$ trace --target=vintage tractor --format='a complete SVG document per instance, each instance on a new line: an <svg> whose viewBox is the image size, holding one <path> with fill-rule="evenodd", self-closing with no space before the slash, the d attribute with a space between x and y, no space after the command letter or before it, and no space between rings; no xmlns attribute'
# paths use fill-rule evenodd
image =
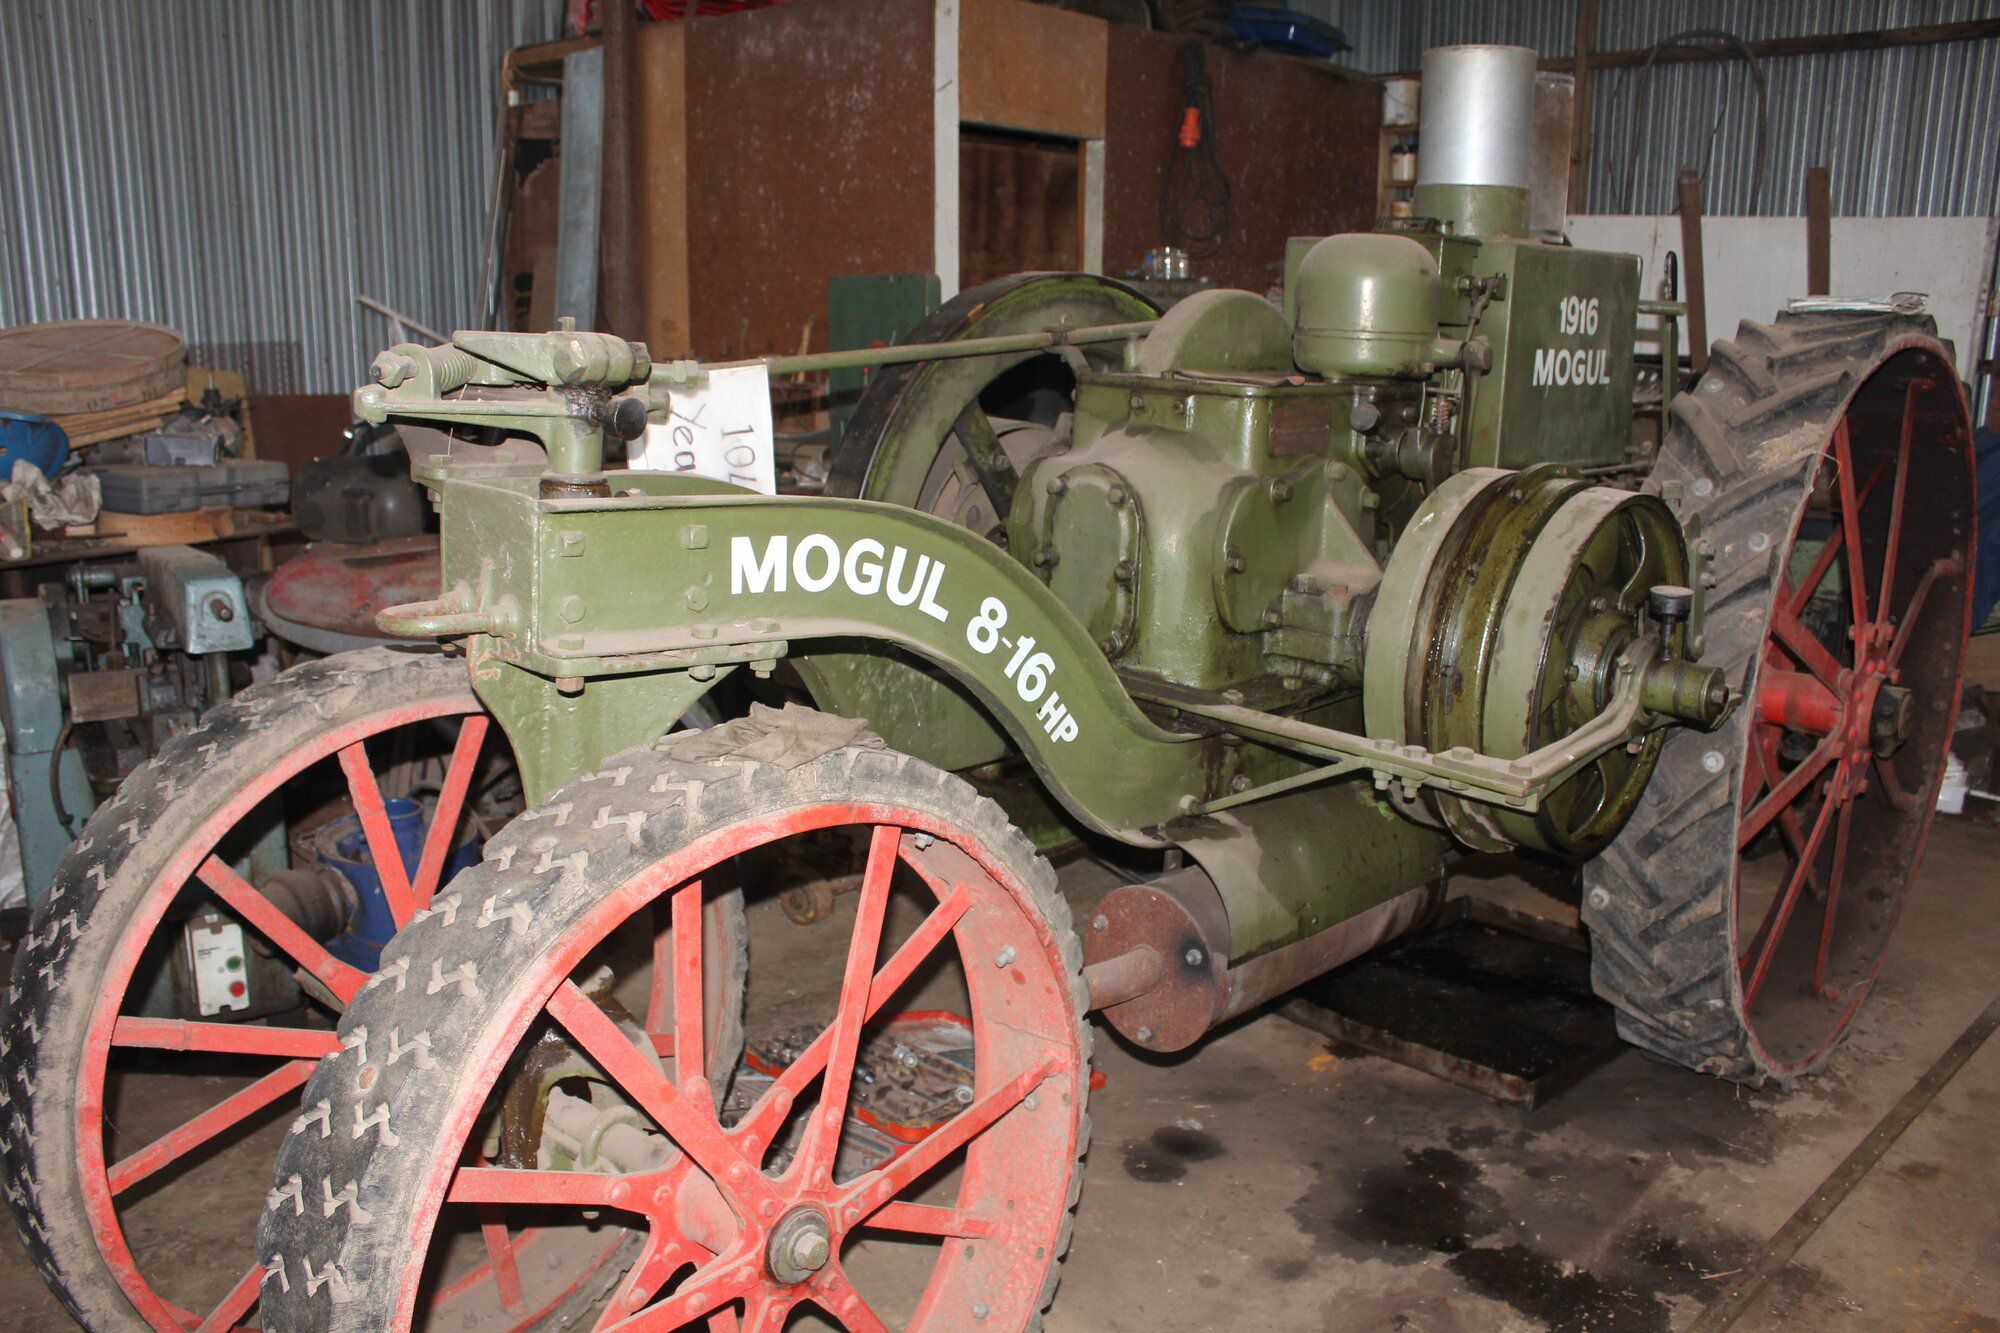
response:
<svg viewBox="0 0 2000 1333"><path fill-rule="evenodd" d="M1448 63L1428 85L1421 220L1295 246L1284 311L1248 292L1208 291L1161 314L1118 283L1082 275L1023 276L964 293L897 347L772 363L877 367L821 497L772 496L669 471L604 471L605 437L636 437L676 394L719 372L598 333L459 333L448 347L392 347L354 399L361 417L413 425L415 473L442 505L444 584L437 599L384 613L384 629L447 647L332 656L238 695L133 776L70 852L17 965L4 1068L6 1193L48 1278L88 1325L314 1328L782 1326L798 1306L842 1327L1024 1328L1051 1302L1081 1182L1094 1010L1127 1041L1160 1053L1424 920L1452 848L1513 849L1578 865L1597 982L1631 1042L1700 1070L1759 1084L1815 1071L1864 1001L1920 857L1956 707L1973 541L1968 415L1951 357L1927 320L1865 303L1744 326L1687 393L1664 360L1658 454L1634 457L1635 328L1643 310L1636 259L1526 240L1525 169L1504 107L1452 98ZM256 872L243 851L291 787L317 773L346 784L399 933L366 965L330 953L302 869ZM293 967L317 1008L256 1023L148 1017L140 978L178 900L219 907ZM242 1206L242 1264L201 1274L173 1262L171 1191L209 1170L203 1146L266 1112L277 1167ZM747 915L810 858L846 854L856 888L824 922L749 952ZM527 804L440 888L479 758L505 735ZM233 1056L261 1070L189 1120L142 1133L153 1088ZM1081 838L1124 868L1124 882L1076 918L1036 846ZM428 833L398 852L377 764L426 763ZM916 997L946 993L963 1037L950 1051L878 1042ZM804 1031L746 1082L745 1010ZM990 416L1036 376L1065 394L1056 413ZM673 731L695 701L727 697L730 722ZM868 1155L843 1131L864 1118L896 1145ZM841 934L814 983L799 948Z"/></svg>

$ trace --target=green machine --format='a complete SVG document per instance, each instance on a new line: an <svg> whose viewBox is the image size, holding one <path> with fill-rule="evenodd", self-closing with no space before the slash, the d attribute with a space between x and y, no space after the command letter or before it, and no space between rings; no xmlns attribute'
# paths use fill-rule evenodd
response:
<svg viewBox="0 0 2000 1333"><path fill-rule="evenodd" d="M317 1064L278 1162L251 1275L267 1326L369 1328L529 1311L676 1328L730 1305L764 1328L805 1302L847 1327L1025 1328L1052 1298L1086 1146L1090 1010L1140 1048L1181 1051L1219 1023L1426 920L1454 849L1513 851L1575 865L1596 980L1631 1041L1718 1076L1781 1083L1817 1069L1864 999L1920 852L1952 725L1970 589L1970 428L1949 353L1926 321L1860 304L1745 326L1686 392L1666 356L1658 453L1634 449L1635 343L1642 302L1636 260L1528 238L1525 146L1534 53L1452 47L1427 56L1420 219L1292 246L1284 310L1249 292L1205 291L1162 315L1124 286L1092 275L1028 275L969 290L922 320L905 345L769 360L769 372L874 367L821 497L777 497L672 473L603 471L604 436L637 437L673 393L716 371L603 334L459 332L448 347L392 347L353 401L361 418L410 424L414 470L442 507L443 585L437 599L383 613L385 632L451 644L448 658L364 654L299 669L211 716L217 743L249 747L299 700L297 752L353 755L367 698L494 722L517 759L529 807L438 897L413 875L380 971L365 979L296 955L343 1002L337 1047L258 1041ZM724 1097L760 955L745 949L742 898L774 887L767 851L834 831L857 849L837 1003L753 1101ZM967 1011L959 1100L886 1162L837 1164L864 1034L942 967ZM66 863L36 937L107 959L143 921L140 881L83 856ZM21 1073L114 1027L118 989L79 965L88 997L12 1036L5 1065L17 1102L49 1095ZM1082 837L1115 857L1129 878L1075 919L1034 846ZM49 1244L65 1290L145 1302L151 1279L69 1232ZM908 1262L867 1290L872 1231L943 1239L912 1286ZM1054 420L1008 417L996 389L1042 373L1066 395ZM734 693L734 721L672 733L695 701ZM515 1258L513 1211L532 1211L544 1263ZM456 682L448 707L402 682L424 670ZM32 1177L63 1138L8 1149ZM924 909L886 930L898 892Z"/></svg>

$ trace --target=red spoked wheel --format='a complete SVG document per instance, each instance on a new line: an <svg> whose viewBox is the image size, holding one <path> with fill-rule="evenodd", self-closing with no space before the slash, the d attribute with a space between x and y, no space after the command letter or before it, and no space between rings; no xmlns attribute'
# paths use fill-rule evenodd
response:
<svg viewBox="0 0 2000 1333"><path fill-rule="evenodd" d="M353 1192L345 1209L274 1208L260 1232L267 1298L290 1325L357 1329L405 1326L444 1273L433 1249L464 1205L599 1212L645 1231L643 1253L596 1314L596 1328L780 1327L803 1305L847 1328L1025 1327L1049 1301L1068 1232L1086 1132L1087 1050L1079 951L1048 868L996 808L959 781L862 738L790 769L750 757L813 747L802 709L729 723L684 744L624 753L508 828L454 888L456 920L434 916L397 938L384 973L445 979L449 988L372 985L357 998L342 1026L424 1034L432 1064L387 1066L371 1051L342 1053L316 1074L306 1098L325 1099L336 1122L376 1116L394 1135L292 1137L280 1159L279 1176ZM700 1046L697 995L718 962L689 928L707 897L787 843L838 828L854 836L862 877L820 1032L754 1102L719 1114L711 1080L681 1071L604 1010L580 983L622 924L664 910L677 1017L669 1044L677 1055ZM969 1008L973 1070L959 1110L888 1162L850 1161L842 1133L858 1113L857 1050L914 986L956 986ZM551 1037L571 1046L598 1074L591 1112L573 1122L603 1146L592 1167L542 1142L529 1163L470 1164L483 1117L514 1094L521 1051ZM520 910L521 929L479 931L476 917ZM801 727L782 747L755 744L772 729Z"/></svg>
<svg viewBox="0 0 2000 1333"><path fill-rule="evenodd" d="M16 965L3 1066L7 1193L30 1249L51 1285L86 1326L224 1329L254 1319L263 1271L251 1246L283 1128L303 1116L299 1094L322 1060L343 1048L331 1024L368 978L349 942L335 941L353 904L278 861L289 829L352 810L395 927L428 910L453 855L493 817L492 788L510 782L511 758L468 685L462 661L375 649L311 662L220 706L131 777L66 856ZM240 1265L227 1272L185 1262L189 1229L210 1243L235 1220L242 1238ZM442 1303L481 1311L497 1303L518 1260L498 1248L482 1283L469 1283ZM408 865L391 831L390 808L413 797L428 807L428 830ZM203 998L194 953L197 936L229 980ZM615 1255L620 1238L607 1233L571 1259L603 1264Z"/></svg>
<svg viewBox="0 0 2000 1333"><path fill-rule="evenodd" d="M1594 985L1617 1009L1625 1038L1694 1068L1754 1083L1785 1082L1823 1066L1871 990L1921 859L1954 725L1970 611L1974 515L1970 420L1948 351L1926 321L1864 314L1814 314L1743 326L1735 340L1718 344L1700 387L1676 400L1652 484L1694 521L1708 556L1704 663L1720 667L1743 702L1716 733L1675 732L1632 820L1605 854L1585 867L1584 919L1592 934Z"/></svg>
<svg viewBox="0 0 2000 1333"><path fill-rule="evenodd" d="M1965 457L1946 443L1963 409L1949 369L1913 357L1889 363L1866 383L1833 429L1777 582L1758 674L1736 838L1739 859L1734 898L1738 980L1749 1021L1768 1050L1815 1052L1846 1025L1871 983L1914 877L1951 734L1968 612L1969 526L1953 521L1953 491L1963 495Z"/></svg>

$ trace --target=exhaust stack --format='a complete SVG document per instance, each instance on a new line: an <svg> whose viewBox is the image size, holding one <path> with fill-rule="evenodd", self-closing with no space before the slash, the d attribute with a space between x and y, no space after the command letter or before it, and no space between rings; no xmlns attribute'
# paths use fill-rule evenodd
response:
<svg viewBox="0 0 2000 1333"><path fill-rule="evenodd" d="M1533 166L1536 53L1532 48L1495 45L1456 45L1429 49L1423 56L1416 212L1448 222L1453 233L1486 237L1527 235Z"/></svg>

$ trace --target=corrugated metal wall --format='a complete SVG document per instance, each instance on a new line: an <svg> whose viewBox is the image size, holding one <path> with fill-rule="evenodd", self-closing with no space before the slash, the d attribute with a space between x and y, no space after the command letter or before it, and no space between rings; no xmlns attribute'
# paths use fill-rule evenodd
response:
<svg viewBox="0 0 2000 1333"><path fill-rule="evenodd" d="M511 47L560 35L563 0L5 0L0 12L0 325L61 318L132 317L175 326L209 362L247 370L259 392L345 392L363 379L369 359L391 340L388 322L352 302L359 290L435 328L461 326L477 316L480 250L493 171L500 57Z"/></svg>
<svg viewBox="0 0 2000 1333"><path fill-rule="evenodd" d="M1590 209L1602 212L1671 213L1676 170L1709 159L1703 205L1712 213L1798 214L1804 212L1804 174L1809 165L1831 167L1833 211L1845 215L1990 215L2000 211L2000 40L1767 60L1768 146L1762 189L1753 210L1754 89L1745 64L1701 62L1656 66L1649 81L1645 134L1635 153L1630 146L1638 70L1600 70L1596 81ZM2000 17L2000 3L1988 0L1601 0L1598 50L1637 50L1683 30L1719 28L1746 41ZM1574 0L1309 0L1306 5L1344 27L1357 48L1345 60L1372 73L1414 70L1427 46L1464 42L1500 42L1534 47L1547 56L1570 56L1574 45Z"/></svg>

